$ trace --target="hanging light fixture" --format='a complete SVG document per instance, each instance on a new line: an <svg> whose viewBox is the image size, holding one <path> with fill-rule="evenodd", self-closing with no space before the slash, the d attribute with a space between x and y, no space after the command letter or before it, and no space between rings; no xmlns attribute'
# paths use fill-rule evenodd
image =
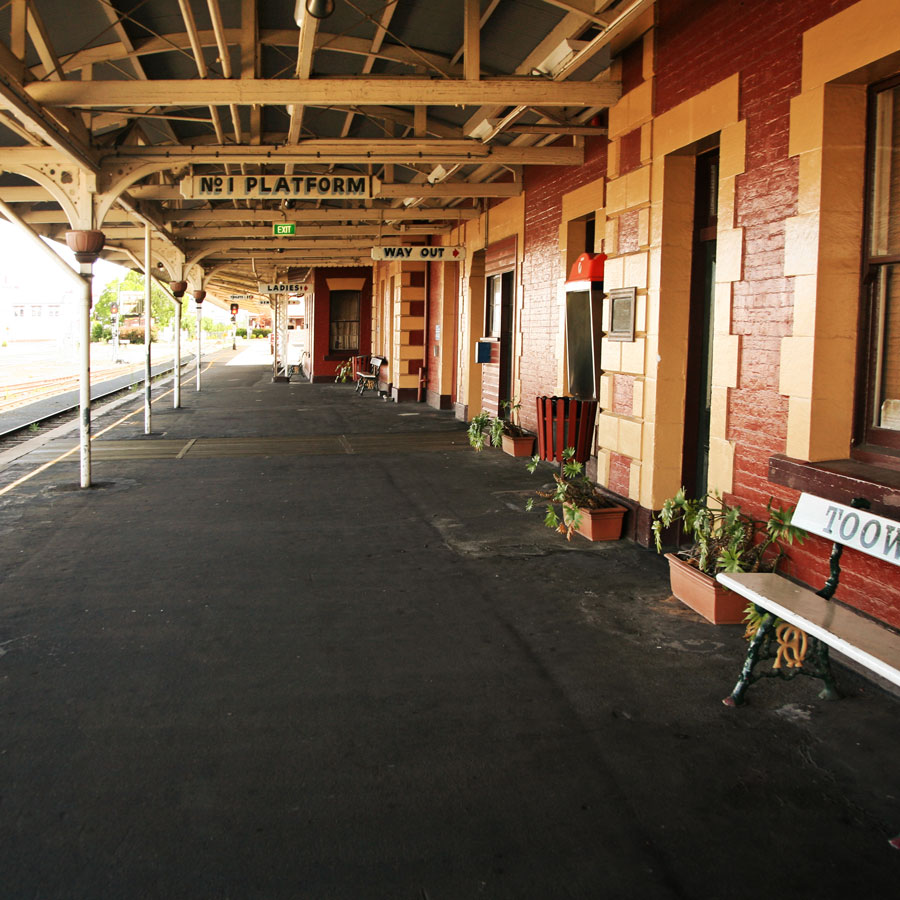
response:
<svg viewBox="0 0 900 900"><path fill-rule="evenodd" d="M299 26L302 21L304 8L307 13L311 16L318 19L324 19L331 15L334 11L335 5L333 0L297 0L295 7L295 20Z"/></svg>

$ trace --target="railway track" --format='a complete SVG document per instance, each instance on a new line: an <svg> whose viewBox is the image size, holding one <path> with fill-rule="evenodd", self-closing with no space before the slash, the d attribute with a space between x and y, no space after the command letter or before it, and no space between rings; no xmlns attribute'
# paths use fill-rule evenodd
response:
<svg viewBox="0 0 900 900"><path fill-rule="evenodd" d="M76 389L79 385L79 376L75 374L66 376L18 383L0 388L0 413L15 409L34 401ZM96 384L128 372L120 367L110 367L92 371L91 384ZM142 371L141 366L133 366L132 371Z"/></svg>
<svg viewBox="0 0 900 900"><path fill-rule="evenodd" d="M27 416L14 427L5 428L0 422L0 453L61 425L77 420L79 407L76 400L70 405L48 414L38 414ZM29 403L74 391L78 386L78 376L70 376L11 386L0 393L0 398L15 391L24 391L27 399L23 402L7 406L0 405L0 413L25 406ZM92 405L101 400L108 401L133 393L133 387L144 382L143 366L135 366L131 372L123 372L121 368L98 370L91 380L92 385L101 384L111 376L132 375L128 383L101 393L92 392ZM171 362L166 368L155 372L152 381L170 376L173 369ZM191 360L184 360L181 368L191 364ZM40 386L47 387L45 391L39 392Z"/></svg>

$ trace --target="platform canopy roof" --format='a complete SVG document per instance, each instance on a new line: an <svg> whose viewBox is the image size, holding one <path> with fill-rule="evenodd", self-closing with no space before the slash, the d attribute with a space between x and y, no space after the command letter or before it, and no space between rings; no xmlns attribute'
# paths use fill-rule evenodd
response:
<svg viewBox="0 0 900 900"><path fill-rule="evenodd" d="M259 281L301 276L310 267L370 264L372 246L443 234L496 199L520 194L524 167L580 165L586 137L606 134L606 111L622 93L609 68L612 57L652 23L653 0L334 0L325 18L313 17L305 0L7 0L0 11L0 197L8 211L40 233L60 240L67 229L101 229L106 235L105 257L129 265L143 265L145 229L150 224L153 261L164 278L188 281L222 303L233 293L253 293ZM275 235L275 225L294 225L294 235Z"/></svg>

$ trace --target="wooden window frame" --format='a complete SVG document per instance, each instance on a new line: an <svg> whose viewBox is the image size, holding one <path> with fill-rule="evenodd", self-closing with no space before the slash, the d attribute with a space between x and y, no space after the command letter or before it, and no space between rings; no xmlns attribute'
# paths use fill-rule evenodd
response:
<svg viewBox="0 0 900 900"><path fill-rule="evenodd" d="M869 86L866 125L866 157L864 223L861 270L860 319L854 444L850 456L869 463L888 465L893 468L900 467L900 431L881 427L876 424L875 405L876 394L879 390L879 362L882 350L880 345L879 308L876 293L889 269L893 268L893 278L900 280L900 253L874 254L872 248L875 227L876 159L877 97L887 91L900 88L900 74ZM900 198L898 198L898 209L894 211L900 216ZM896 314L900 314L900 302L897 302Z"/></svg>

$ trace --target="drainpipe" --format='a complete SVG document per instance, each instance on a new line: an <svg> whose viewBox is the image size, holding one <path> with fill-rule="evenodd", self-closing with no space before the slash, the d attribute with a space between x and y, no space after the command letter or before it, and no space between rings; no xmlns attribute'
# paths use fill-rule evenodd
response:
<svg viewBox="0 0 900 900"><path fill-rule="evenodd" d="M90 443L91 423L90 376L90 311L92 300L92 266L102 249L105 239L101 230L75 230L66 232L67 245L75 254L80 269L78 274L32 230L7 203L0 200L0 212L11 222L18 225L22 234L63 272L73 283L77 283L82 300L79 325L79 333L81 342L79 384L80 416L80 487L85 488L91 487L91 448Z"/></svg>

